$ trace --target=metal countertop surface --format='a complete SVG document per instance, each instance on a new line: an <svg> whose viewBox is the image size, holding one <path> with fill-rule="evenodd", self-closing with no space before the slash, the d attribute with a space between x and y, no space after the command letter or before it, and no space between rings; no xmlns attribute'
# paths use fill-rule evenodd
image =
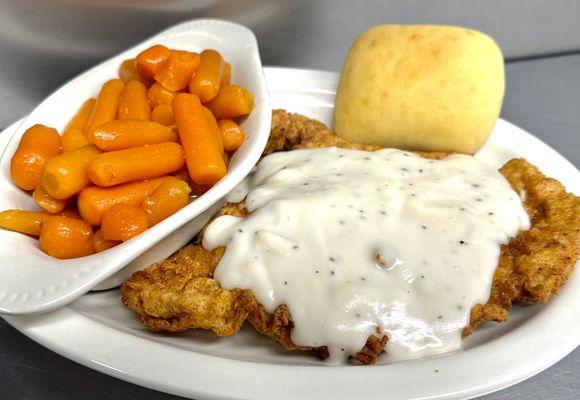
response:
<svg viewBox="0 0 580 400"><path fill-rule="evenodd" d="M122 7L113 1L102 1L89 5L79 0L0 1L0 88L0 126L6 126L24 115L43 98L64 82L95 63L172 24L195 17L227 18L250 26L257 34L264 64L339 71L349 46L359 32L373 25L383 23L439 23L469 26L489 33L499 42L506 56L507 87L502 116L530 132L557 150L576 166L580 165L580 27L577 23L580 16L580 3L570 0L548 2L518 0L510 2L495 0L486 2L451 0L425 3L417 0L405 1L270 1L165 1L165 8L148 1L136 1ZM36 344L0 319L0 399L7 399L106 399L171 399L176 397L121 381L77 364ZM569 400L580 398L580 348L540 374L514 386L480 398L486 400L524 399Z"/></svg>

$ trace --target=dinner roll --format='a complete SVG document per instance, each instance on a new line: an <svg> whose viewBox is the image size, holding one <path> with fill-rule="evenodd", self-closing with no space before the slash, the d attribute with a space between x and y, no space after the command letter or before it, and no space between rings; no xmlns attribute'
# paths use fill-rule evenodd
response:
<svg viewBox="0 0 580 400"><path fill-rule="evenodd" d="M339 135L350 141L413 150L474 153L482 146L491 133L500 111L504 92L504 68L501 50L489 36L473 30L449 26L413 25L384 25L375 27L363 33L352 46L345 61L337 93L334 114L334 127Z"/></svg>

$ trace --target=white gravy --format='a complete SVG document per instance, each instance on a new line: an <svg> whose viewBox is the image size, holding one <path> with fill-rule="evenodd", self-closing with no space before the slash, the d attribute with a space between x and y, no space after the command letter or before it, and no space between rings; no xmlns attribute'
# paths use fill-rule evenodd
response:
<svg viewBox="0 0 580 400"><path fill-rule="evenodd" d="M369 152L335 148L322 148L275 153L264 158L250 177L230 195L229 201L239 201L246 197L246 206L251 214L245 218L222 216L214 220L205 231L203 245L209 249L228 246L215 272L215 277L224 288L249 288L269 313L282 303L288 307L293 320L292 342L305 346L328 346L331 363L343 362L362 348L370 335L388 335L385 360L403 360L428 356L460 348L462 329L468 325L471 307L488 300L493 275L498 261L500 246L523 229L529 229L529 220L518 196L499 172L470 156L454 155L438 161L425 159L411 153L391 149Z"/></svg>

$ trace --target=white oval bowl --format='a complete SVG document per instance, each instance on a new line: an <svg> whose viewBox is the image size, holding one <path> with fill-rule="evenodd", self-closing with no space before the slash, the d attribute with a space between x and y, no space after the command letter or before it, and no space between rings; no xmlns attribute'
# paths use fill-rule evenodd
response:
<svg viewBox="0 0 580 400"><path fill-rule="evenodd" d="M271 110L256 38L250 30L240 25L218 20L195 20L177 25L106 61L68 82L41 103L22 123L11 139L0 161L0 210L13 209L37 209L30 196L14 185L10 176L10 161L25 130L36 123L48 125L61 131L85 99L96 96L102 84L107 80L117 77L120 64L123 60L134 57L144 49L154 44L162 44L171 48L199 51L209 48L219 51L232 66L232 82L243 86L253 93L255 104L254 110L242 125L247 135L246 140L231 159L227 175L207 192L173 215L131 240L104 252L76 259L61 260L50 257L39 249L37 239L0 229L0 313L21 314L44 312L60 307L92 289L105 289L117 286L134 271L168 256L189 241L209 219L219 205L220 200L248 174L259 158L266 144L271 124Z"/></svg>

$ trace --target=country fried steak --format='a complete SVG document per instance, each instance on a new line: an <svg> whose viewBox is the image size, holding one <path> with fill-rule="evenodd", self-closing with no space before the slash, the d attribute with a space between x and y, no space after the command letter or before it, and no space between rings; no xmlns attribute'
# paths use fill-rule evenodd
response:
<svg viewBox="0 0 580 400"><path fill-rule="evenodd" d="M180 332L197 328L208 329L221 336L229 336L239 331L247 320L260 333L268 336L288 350L306 350L314 352L323 358L329 356L326 347L311 348L294 344L291 339L292 317L286 305L278 306L272 314L266 312L249 290L238 289L226 290L212 277L225 249L221 248L210 251L203 249L200 236L191 244L187 245L171 257L134 274L121 288L123 302L138 315L148 329L159 332ZM535 167L522 159L512 159L499 170L521 198L531 221L531 230L521 232L507 244L502 246L488 302L476 305L471 311L470 324L463 331L464 337L473 332L477 326L487 321L503 322L507 319L509 309L515 301L531 302L546 301L559 290L573 270L580 250L580 199L567 192L558 181L546 177ZM271 134L263 155L278 151L332 146L371 151L380 147L350 143L340 138L322 123L300 115L278 110L273 112ZM354 357L361 364L373 364L386 345L388 337L378 334L369 337L365 345ZM247 212L242 202L224 206L220 211L220 215L246 216ZM426 158L443 158L446 153L419 153Z"/></svg>

